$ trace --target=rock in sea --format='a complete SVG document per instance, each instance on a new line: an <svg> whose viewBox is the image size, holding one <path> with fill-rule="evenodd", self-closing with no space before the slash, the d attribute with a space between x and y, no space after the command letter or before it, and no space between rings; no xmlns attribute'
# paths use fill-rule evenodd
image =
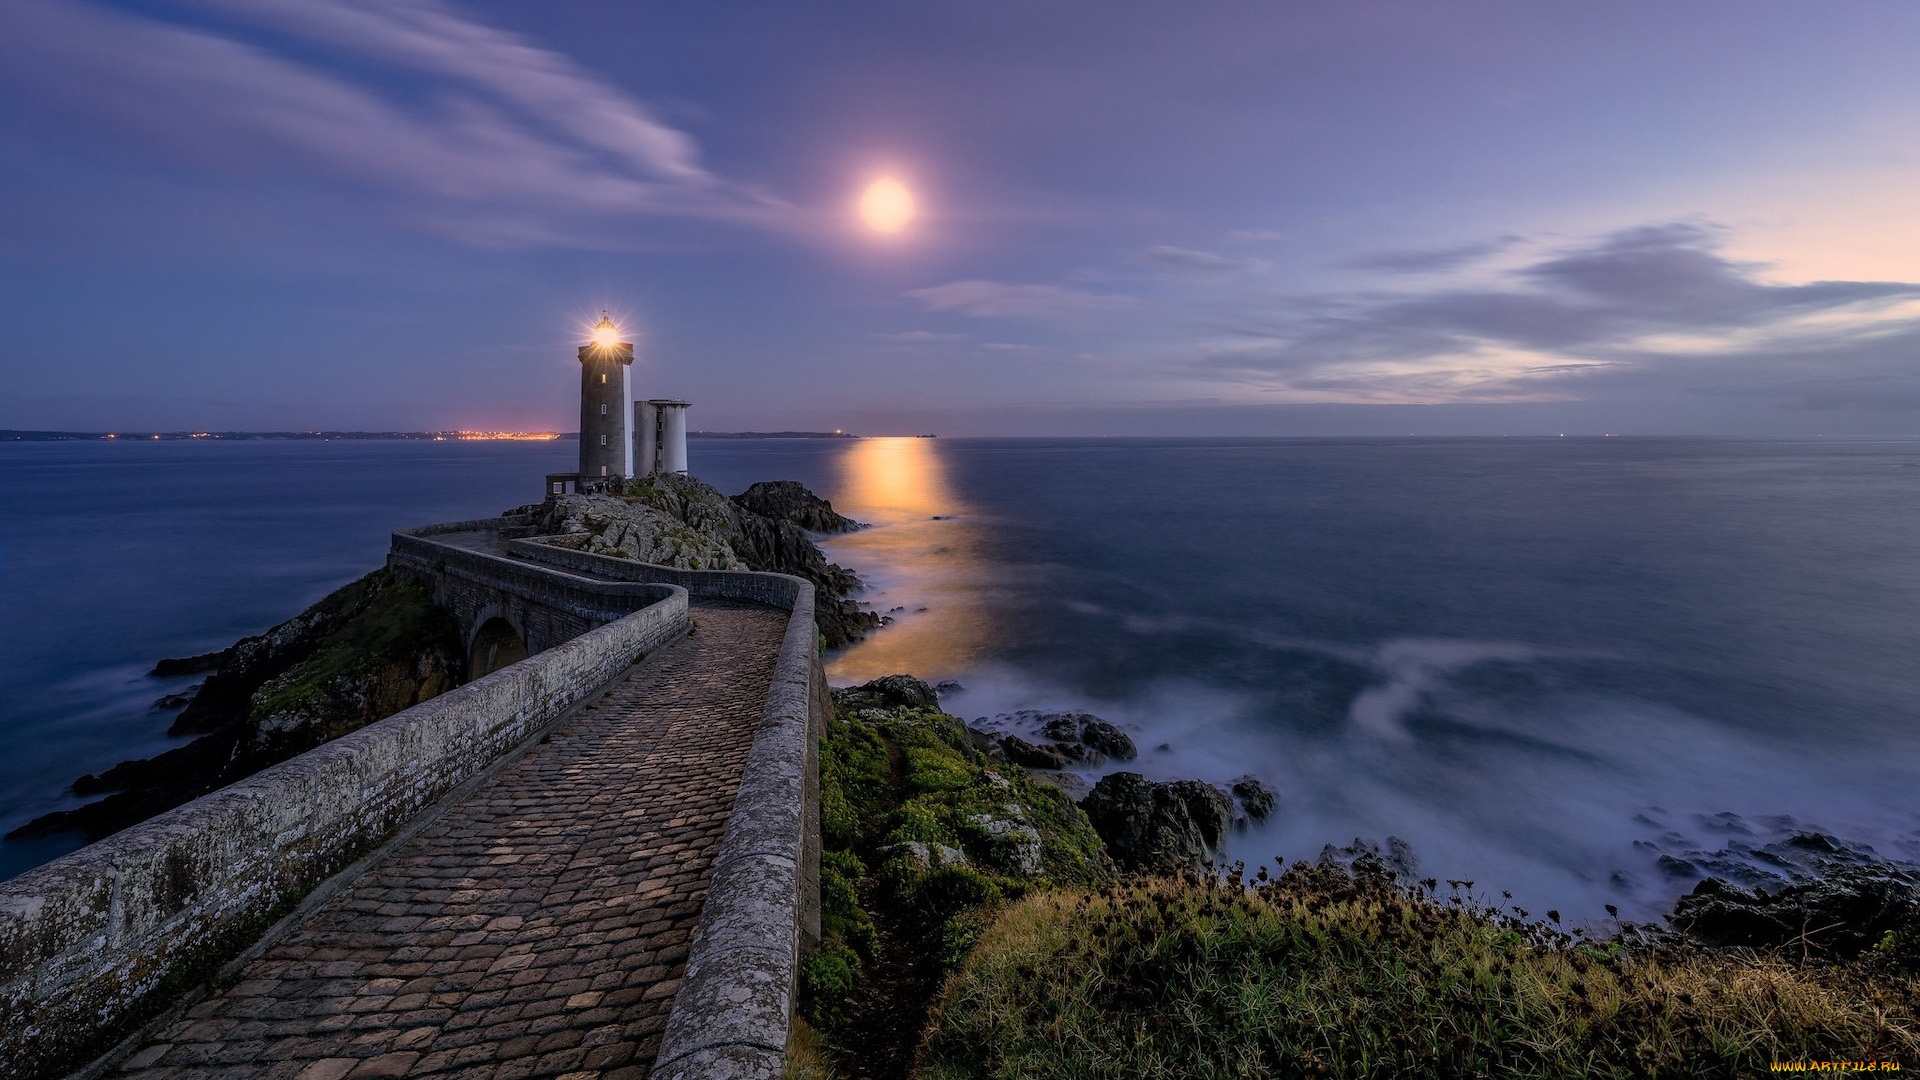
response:
<svg viewBox="0 0 1920 1080"><path fill-rule="evenodd" d="M938 698L933 688L923 681L910 675L896 674L882 677L859 686L840 691L840 701L852 708L888 709L906 707L939 710Z"/></svg>
<svg viewBox="0 0 1920 1080"><path fill-rule="evenodd" d="M1855 955L1878 943L1892 929L1920 918L1920 891L1909 875L1890 868L1849 867L1832 869L1821 879L1785 885L1774 892L1745 889L1714 876L1701 881L1689 895L1681 897L1668 921L1675 931L1708 945L1761 948L1803 943L1813 948L1844 956Z"/></svg>
<svg viewBox="0 0 1920 1080"><path fill-rule="evenodd" d="M1121 772L1105 775L1079 804L1115 862L1125 870L1149 873L1170 873L1202 868L1207 860L1219 855L1231 821L1232 802L1225 794L1200 781L1182 780L1165 783L1150 781L1137 773Z"/></svg>
<svg viewBox="0 0 1920 1080"><path fill-rule="evenodd" d="M1277 802L1275 794L1256 777L1245 775L1234 781L1231 787L1232 794L1239 800L1247 818L1255 820L1265 820L1273 814Z"/></svg>

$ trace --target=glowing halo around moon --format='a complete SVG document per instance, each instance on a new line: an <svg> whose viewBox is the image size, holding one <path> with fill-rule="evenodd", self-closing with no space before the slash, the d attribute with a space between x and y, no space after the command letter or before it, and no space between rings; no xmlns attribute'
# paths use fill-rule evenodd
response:
<svg viewBox="0 0 1920 1080"><path fill-rule="evenodd" d="M917 208L913 193L901 182L891 177L881 177L871 182L864 190L859 200L858 211L863 222L873 231L885 234L895 234L904 229L916 216Z"/></svg>

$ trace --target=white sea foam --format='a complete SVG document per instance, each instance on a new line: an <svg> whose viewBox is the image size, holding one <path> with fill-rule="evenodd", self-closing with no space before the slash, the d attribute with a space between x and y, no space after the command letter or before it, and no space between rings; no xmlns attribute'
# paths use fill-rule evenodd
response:
<svg viewBox="0 0 1920 1080"><path fill-rule="evenodd" d="M942 697L947 710L988 728L1038 736L1001 717L1017 711L1087 709L1118 725L1140 744L1139 760L1078 770L1090 782L1111 771L1137 771L1153 779L1196 778L1222 785L1251 772L1279 791L1280 809L1270 822L1250 824L1231 838L1228 856L1253 864L1315 857L1324 844L1397 835L1411 842L1428 876L1473 880L1482 896L1508 891L1530 912L1559 908L1570 921L1602 922L1607 903L1636 919L1655 919L1702 875L1787 872L1788 868L1752 852L1799 834L1823 832L1891 859L1920 863L1920 813L1888 804L1883 794L1920 781L1897 765L1868 767L1790 746L1768 747L1699 717L1654 703L1588 694L1553 695L1522 708L1461 688L1456 677L1479 664L1551 665L1569 654L1512 644L1424 639L1386 642L1371 654L1377 685L1356 697L1345 726L1329 735L1266 714L1257 699L1194 680L1167 679L1124 699L1085 695L998 664L963 673L964 689ZM1415 712L1439 722L1414 723Z"/></svg>
<svg viewBox="0 0 1920 1080"><path fill-rule="evenodd" d="M1701 510L1693 487L1673 497L1654 529L1633 526L1649 504L1642 480L1563 503L1472 512L1484 473L1440 474L1446 495L1405 485L1399 473L1421 459L1412 449L1385 470L1349 448L1312 459L1333 481L1304 503L1248 486L1254 473L1204 472L1139 495L1185 506L1185 531L1122 541L1168 559L1206 557L1236 570L1241 590L1194 572L1171 584L1159 565L1103 547L1136 523L1098 500L1039 504L987 486L928 485L981 500L977 514L942 521L947 505L865 515L883 527L830 542L830 550L878 586L868 598L901 621L830 661L838 685L896 671L965 683L942 702L969 722L1024 710L1088 709L1125 729L1141 747L1138 761L1084 770L1088 779L1119 769L1223 783L1252 772L1279 792L1278 813L1233 835L1229 855L1252 862L1316 857L1323 845L1398 835L1411 842L1429 876L1472 880L1486 897L1509 889L1525 908L1599 922L1608 903L1634 918L1655 918L1705 873L1759 879L1796 872L1792 836L1823 832L1887 858L1920 863L1920 764L1901 725L1859 715L1864 701L1895 715L1911 697L1904 656L1890 657L1912 634L1884 602L1864 612L1852 592L1778 589L1787 567L1807 582L1837 566L1787 559L1797 548L1772 543L1741 549L1772 569L1692 554L1727 550L1739 528L1783 529L1778 510L1736 519ZM1590 584L1590 603L1563 616L1554 606L1584 552L1635 570L1631 581ZM1352 527L1366 571L1326 555L1324 532L1380 520L1388 509L1444 541L1433 545L1369 525ZM996 547L982 540L1015 508L1074 542ZM1817 719L1766 711L1771 662L1786 665L1799 703L1826 709ZM1433 574L1483 576L1486 602L1423 591ZM1238 549L1223 516L1287 540L1291 562L1254 543ZM1667 461L1685 481L1721 491L1728 480L1684 455ZM1051 628L1074 639L1001 645L1010 621ZM1277 588L1297 567L1327 579L1323 587ZM1883 589L1911 587L1879 553ZM1380 613L1402 599L1427 609L1404 618ZM1446 635L1457 612L1481 634ZM1375 632L1377 625L1434 628L1440 633ZM1674 528L1694 529L1694 547L1673 544ZM1154 678L1126 667L1152 658ZM1331 624L1327 637L1298 628Z"/></svg>

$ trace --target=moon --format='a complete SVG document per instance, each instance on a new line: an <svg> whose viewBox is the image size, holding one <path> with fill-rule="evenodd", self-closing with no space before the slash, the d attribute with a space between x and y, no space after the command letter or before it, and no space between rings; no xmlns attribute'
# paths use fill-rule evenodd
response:
<svg viewBox="0 0 1920 1080"><path fill-rule="evenodd" d="M859 200L859 214L867 226L877 232L887 234L899 233L917 215L914 194L902 183L891 177L883 177L873 181L866 187Z"/></svg>

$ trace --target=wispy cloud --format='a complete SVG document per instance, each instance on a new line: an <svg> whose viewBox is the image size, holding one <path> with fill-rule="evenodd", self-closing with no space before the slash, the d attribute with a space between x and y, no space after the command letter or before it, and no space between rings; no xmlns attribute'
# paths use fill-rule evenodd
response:
<svg viewBox="0 0 1920 1080"><path fill-rule="evenodd" d="M200 7L218 26L161 20L75 0L11 0L0 40L0 68L31 93L45 94L197 164L298 174L316 170L384 193L443 223L450 215L480 240L514 243L565 243L584 218L618 222L650 217L695 217L776 223L786 208L760 191L719 178L703 165L694 139L659 119L646 104L570 58L478 21L437 0L260 0L204 0Z"/></svg>
<svg viewBox="0 0 1920 1080"><path fill-rule="evenodd" d="M1361 256L1347 261L1344 265L1359 269L1404 273L1419 273L1449 270L1473 263L1507 249L1520 241L1521 237L1509 235L1490 239L1437 248L1388 250Z"/></svg>
<svg viewBox="0 0 1920 1080"><path fill-rule="evenodd" d="M1142 260L1161 269L1188 276L1210 279L1217 279L1261 268L1263 264L1257 260L1231 257L1208 251L1165 245L1152 245L1141 253Z"/></svg>
<svg viewBox="0 0 1920 1080"><path fill-rule="evenodd" d="M1229 241L1240 244L1271 244L1285 241L1289 238L1285 232L1272 229L1256 228L1231 230L1228 234Z"/></svg>
<svg viewBox="0 0 1920 1080"><path fill-rule="evenodd" d="M878 340L908 343L952 342L968 339L968 335L956 333L939 332L924 330L910 330L912 331L874 333L868 336Z"/></svg>
<svg viewBox="0 0 1920 1080"><path fill-rule="evenodd" d="M1920 283L1847 281L1773 284L1762 279L1765 268L1733 262L1718 252L1719 231L1695 224L1666 224L1622 230L1495 277L1482 287L1394 293L1357 293L1274 299L1244 309L1224 324L1195 368L1278 392L1329 400L1415 401L1560 400L1648 387L1799 401L1828 409L1872 402L1862 385L1887 385L1920 355Z"/></svg>
<svg viewBox="0 0 1920 1080"><path fill-rule="evenodd" d="M974 317L1043 319L1082 316L1092 312L1109 311L1130 306L1134 301L1127 296L1095 293L1048 285L1004 283L984 280L964 280L910 291L905 294L928 310L957 312Z"/></svg>

